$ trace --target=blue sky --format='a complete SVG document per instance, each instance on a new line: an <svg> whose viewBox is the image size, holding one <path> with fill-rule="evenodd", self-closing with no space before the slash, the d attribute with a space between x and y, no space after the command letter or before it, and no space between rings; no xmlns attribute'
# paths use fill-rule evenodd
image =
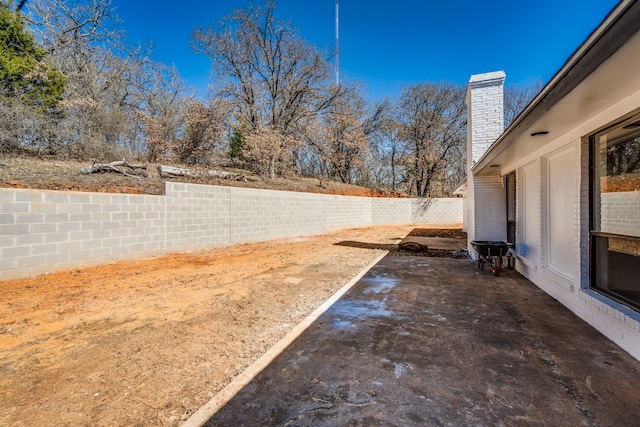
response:
<svg viewBox="0 0 640 427"><path fill-rule="evenodd" d="M445 81L466 84L472 74L501 70L506 72L507 82L530 83L539 80L546 83L616 4L618 0L540 0L534 1L422 0L340 0L340 75L342 79L359 81L365 86L369 100L397 94L403 84L425 81ZM212 25L236 8L248 5L248 0L195 0L179 2L164 0L112 0L131 42L153 42L155 60L175 65L186 82L203 94L210 79L210 62L207 57L193 53L190 47L190 37L193 27ZM279 0L277 4L276 17L291 21L299 30L302 37L319 48L333 48L335 37L335 0Z"/></svg>

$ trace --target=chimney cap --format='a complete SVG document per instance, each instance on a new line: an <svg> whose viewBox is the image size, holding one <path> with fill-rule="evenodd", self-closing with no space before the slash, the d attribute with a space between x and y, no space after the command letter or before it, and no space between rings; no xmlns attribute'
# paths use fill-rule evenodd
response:
<svg viewBox="0 0 640 427"><path fill-rule="evenodd" d="M492 72L472 75L469 80L469 86L473 86L490 85L494 84L499 85L503 83L506 77L505 71L496 71Z"/></svg>

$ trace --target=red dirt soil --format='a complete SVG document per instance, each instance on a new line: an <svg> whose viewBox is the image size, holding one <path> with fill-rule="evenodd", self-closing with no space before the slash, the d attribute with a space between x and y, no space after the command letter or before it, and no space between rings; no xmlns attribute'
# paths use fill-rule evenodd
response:
<svg viewBox="0 0 640 427"><path fill-rule="evenodd" d="M0 425L7 426L46 425L92 426L176 426L206 402L304 318L384 251L376 248L395 244L412 230L412 226L389 226L342 230L324 235L243 245L51 273L25 279L0 282ZM366 243L364 247L339 244L346 241Z"/></svg>

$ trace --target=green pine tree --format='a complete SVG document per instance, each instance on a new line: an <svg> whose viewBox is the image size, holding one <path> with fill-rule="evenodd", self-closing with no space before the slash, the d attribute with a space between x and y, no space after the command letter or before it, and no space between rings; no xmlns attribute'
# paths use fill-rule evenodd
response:
<svg viewBox="0 0 640 427"><path fill-rule="evenodd" d="M233 129L229 137L230 146L229 153L229 157L235 162L244 160L244 150L245 146L246 132L243 125L231 128Z"/></svg>
<svg viewBox="0 0 640 427"><path fill-rule="evenodd" d="M65 77L45 61L45 53L43 49L38 47L33 35L26 31L20 14L11 10L9 4L0 1L0 99L13 102L18 101L39 111L49 111L55 107L60 100L64 87Z"/></svg>

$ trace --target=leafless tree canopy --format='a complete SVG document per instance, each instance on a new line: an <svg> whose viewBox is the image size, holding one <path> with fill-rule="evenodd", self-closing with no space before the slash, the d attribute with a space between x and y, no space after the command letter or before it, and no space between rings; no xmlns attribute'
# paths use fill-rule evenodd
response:
<svg viewBox="0 0 640 427"><path fill-rule="evenodd" d="M40 153L87 158L105 157L122 158L123 154L153 158L157 145L156 140L172 134L169 143L181 126L179 116L184 99L184 87L176 71L150 59L148 49L127 44L125 34L118 29L119 21L109 0L55 0L30 0L23 8L24 15L41 46L48 52L47 60L66 77L63 99L59 105L59 115L52 117L34 116L39 123L36 136L21 139L19 143ZM165 134L159 137L160 127Z"/></svg>
<svg viewBox="0 0 640 427"><path fill-rule="evenodd" d="M206 54L211 58L219 83L220 94L232 100L236 106L238 116L253 129L263 126L269 126L286 135L294 133L302 120L322 114L345 92L344 88L331 84L330 64L317 49L302 39L291 23L277 19L275 15L275 3L268 2L261 6L249 5L246 9L236 10L221 21L217 27L199 28L193 32L193 45L196 51Z"/></svg>
<svg viewBox="0 0 640 427"><path fill-rule="evenodd" d="M405 142L406 161L409 173L407 177L417 196L422 197L440 196L450 190L452 186L464 177L464 170L466 143L466 121L465 90L464 86L445 83L420 83L405 87L400 97L398 108L399 131L401 139Z"/></svg>
<svg viewBox="0 0 640 427"><path fill-rule="evenodd" d="M505 129L508 127L542 89L542 83L538 81L531 84L506 84L504 90L504 115Z"/></svg>

